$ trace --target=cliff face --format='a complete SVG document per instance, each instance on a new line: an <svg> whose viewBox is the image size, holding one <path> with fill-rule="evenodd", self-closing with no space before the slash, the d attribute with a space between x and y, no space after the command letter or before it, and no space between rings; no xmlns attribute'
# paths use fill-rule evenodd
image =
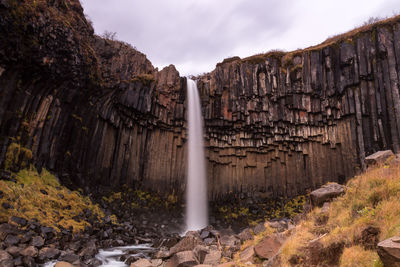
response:
<svg viewBox="0 0 400 267"><path fill-rule="evenodd" d="M92 27L85 18L78 0L40 0L34 1L0 0L0 164L10 166L10 157L23 161L22 148L32 150L32 163L58 173L62 180L91 189L99 185L119 188L125 184L131 187L144 187L166 193L183 191L185 184L186 152L186 83L172 65L160 71L154 68L144 55L126 44L94 36ZM395 19L337 41L302 51L255 56L245 59L234 58L217 65L215 71L198 78L205 121L208 164L209 194L214 200L232 193L261 194L267 196L291 196L329 181L342 181L362 169L365 155L384 148L399 150L400 128L399 68L400 52L400 24Z"/></svg>
<svg viewBox="0 0 400 267"><path fill-rule="evenodd" d="M400 24L397 17L383 23L361 29L350 34L341 36L337 40L304 50L287 53L274 52L269 54L250 57L245 59L231 58L217 65L214 71L200 78L199 86L203 97L209 164L208 172L211 193L216 196L232 191L248 192L252 194L259 192L272 196L286 195L291 196L319 186L329 181L337 181L341 182L365 168L364 157L380 149L392 149L397 153L399 149L400 127L399 69L400 61Z"/></svg>
<svg viewBox="0 0 400 267"><path fill-rule="evenodd" d="M13 143L32 151L34 163L39 167L44 166L58 173L64 181L90 188L100 185L119 187L124 184L137 187L144 186L154 189L172 189L181 184L185 172L184 127L184 81L172 65L160 71L154 68L144 55L126 44L100 38L94 35L91 25L87 23L78 0L64 1L9 1L0 1L0 136L0 161L3 166L16 154L22 154L11 149Z"/></svg>

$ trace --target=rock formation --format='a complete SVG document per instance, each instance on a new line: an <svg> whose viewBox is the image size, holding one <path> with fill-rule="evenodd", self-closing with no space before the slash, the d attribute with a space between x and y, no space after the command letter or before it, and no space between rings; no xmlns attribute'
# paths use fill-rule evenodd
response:
<svg viewBox="0 0 400 267"><path fill-rule="evenodd" d="M40 0L34 1L0 0L0 163L4 166L15 151L9 148L13 144L32 152L32 161L38 168L45 167L59 174L61 180L91 189L101 185L119 188L125 184L131 187L143 187L166 193L180 193L185 188L186 148L186 82L172 65L161 70L155 69L142 53L122 42L104 39L94 35L92 26L87 21L78 0ZM230 194L241 194L269 196L291 196L319 186L328 181L342 181L363 169L365 156L383 148L399 152L400 126L399 68L400 60L400 21L396 18L365 28L315 47L288 53L276 52L244 59L232 58L218 64L215 70L198 78L205 121L208 165L209 194L214 200Z"/></svg>

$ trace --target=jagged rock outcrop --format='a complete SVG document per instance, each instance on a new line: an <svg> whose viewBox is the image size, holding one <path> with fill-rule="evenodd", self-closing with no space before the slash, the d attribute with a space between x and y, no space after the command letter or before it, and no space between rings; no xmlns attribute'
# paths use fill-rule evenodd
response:
<svg viewBox="0 0 400 267"><path fill-rule="evenodd" d="M186 123L185 118L186 83L172 65L160 71L154 68L144 55L126 44L97 37L85 18L79 0L0 0L0 162L3 167L14 157L13 152L26 149L16 157L31 159L39 167L43 166L57 173L63 181L92 189L100 185L120 188L124 184L133 187L144 187L165 193L183 191L185 183L186 153ZM398 17L312 48L286 53L276 52L244 59L232 58L218 64L215 71L197 78L202 97L208 162L209 195L214 199L230 195L292 196L320 186L328 181L343 181L365 167L364 157L378 150L391 149L398 154L400 138L400 99L399 95L400 25Z"/></svg>

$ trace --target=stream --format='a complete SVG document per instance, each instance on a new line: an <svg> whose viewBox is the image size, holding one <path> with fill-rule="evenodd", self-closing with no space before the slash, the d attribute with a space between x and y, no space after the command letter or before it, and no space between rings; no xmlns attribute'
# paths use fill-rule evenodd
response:
<svg viewBox="0 0 400 267"><path fill-rule="evenodd" d="M129 266L119 259L124 255L130 255L125 258L132 256L139 258L149 258L149 254L155 249L151 247L151 244L142 244L138 245L133 245L129 246L117 247L106 249L100 249L99 252L95 257L103 263L99 267L124 267ZM52 261L43 265L43 267L54 267L57 261Z"/></svg>

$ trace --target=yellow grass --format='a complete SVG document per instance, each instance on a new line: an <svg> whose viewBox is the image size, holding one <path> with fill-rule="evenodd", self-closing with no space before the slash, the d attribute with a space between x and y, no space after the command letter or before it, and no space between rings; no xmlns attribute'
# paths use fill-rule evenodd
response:
<svg viewBox="0 0 400 267"><path fill-rule="evenodd" d="M340 262L341 266L379 266L378 255L374 250L364 250L360 245L358 240L361 235L362 230L369 226L380 228L379 240L383 240L396 235L400 235L400 168L399 164L387 164L367 170L365 173L350 180L346 186L346 193L332 202L330 207L329 214L321 214L320 209L316 208L307 216L306 220L296 227L295 232L291 238L283 245L281 258L284 266L291 266L289 260L293 255L302 256L304 253L304 248L310 245L310 240L317 239L325 247L338 242L344 242L345 248ZM324 216L327 216L325 223L320 219Z"/></svg>
<svg viewBox="0 0 400 267"><path fill-rule="evenodd" d="M94 205L88 197L82 196L79 192L70 190L60 185L56 177L44 169L40 175L34 168L22 170L16 175L17 183L0 180L0 188L4 195L0 202L1 205L4 201L10 204L14 207L10 209L5 209L0 205L0 221L9 221L12 215L24 218L28 220L37 219L42 225L52 227L59 231L61 227L68 229L72 226L74 233L83 230L85 226L89 226L88 222L84 220L77 221L72 218L84 213L88 208L100 220L104 215L98 205ZM45 190L47 194L43 194L40 190Z"/></svg>

